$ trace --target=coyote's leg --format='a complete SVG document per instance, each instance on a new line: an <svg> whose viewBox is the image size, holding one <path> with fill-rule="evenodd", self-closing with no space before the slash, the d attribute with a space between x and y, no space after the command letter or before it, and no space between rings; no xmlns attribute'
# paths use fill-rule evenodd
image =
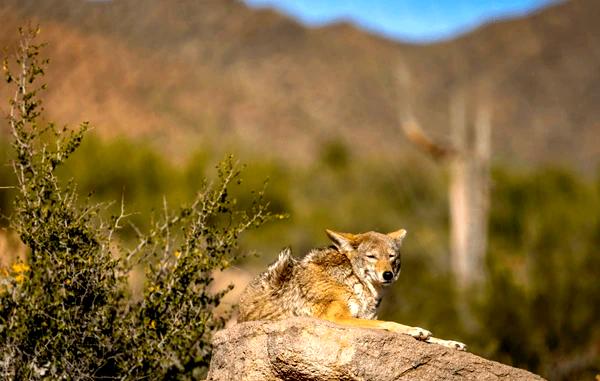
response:
<svg viewBox="0 0 600 381"><path fill-rule="evenodd" d="M431 335L432 333L422 328L408 326L393 322L388 321L361 319L352 317L349 308L345 302L332 302L320 317L320 318L331 321L338 324L361 328L369 328L382 329L390 331L409 335L420 340L427 340Z"/></svg>
<svg viewBox="0 0 600 381"><path fill-rule="evenodd" d="M467 346L463 343L451 340L445 340L437 338L431 336L431 337L427 338L425 341L429 343L437 344L453 349L464 351L466 351Z"/></svg>

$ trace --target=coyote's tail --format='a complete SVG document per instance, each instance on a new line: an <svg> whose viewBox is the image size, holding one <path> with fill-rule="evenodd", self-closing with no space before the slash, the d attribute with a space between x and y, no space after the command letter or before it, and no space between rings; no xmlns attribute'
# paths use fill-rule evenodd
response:
<svg viewBox="0 0 600 381"><path fill-rule="evenodd" d="M273 264L269 266L267 270L264 274L264 279L269 286L276 288L280 287L292 277L294 270L294 268L298 261L292 256L289 246L281 251L277 260Z"/></svg>

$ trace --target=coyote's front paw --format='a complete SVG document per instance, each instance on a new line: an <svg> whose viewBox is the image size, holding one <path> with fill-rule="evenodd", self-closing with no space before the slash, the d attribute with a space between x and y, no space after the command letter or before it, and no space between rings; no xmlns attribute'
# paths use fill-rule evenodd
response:
<svg viewBox="0 0 600 381"><path fill-rule="evenodd" d="M409 335L419 340L427 340L432 335L429 331L419 327L415 327L407 326L393 322L383 322L380 327L387 330L398 333Z"/></svg>
<svg viewBox="0 0 600 381"><path fill-rule="evenodd" d="M411 336L419 340L426 340L430 337L431 337L432 333L429 331L419 327L410 327L406 333Z"/></svg>
<svg viewBox="0 0 600 381"><path fill-rule="evenodd" d="M449 340L445 340L432 337L430 337L426 340L429 344L430 343L438 344L446 347L449 348L462 351L466 351L467 347L465 344L457 341Z"/></svg>
<svg viewBox="0 0 600 381"><path fill-rule="evenodd" d="M446 343L442 344L445 346L454 349L462 351L466 351L467 347L466 344L459 342L451 340L446 340Z"/></svg>

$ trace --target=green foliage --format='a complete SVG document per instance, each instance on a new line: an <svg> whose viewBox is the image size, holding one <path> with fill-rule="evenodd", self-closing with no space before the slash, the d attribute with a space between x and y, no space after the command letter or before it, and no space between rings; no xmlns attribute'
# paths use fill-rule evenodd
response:
<svg viewBox="0 0 600 381"><path fill-rule="evenodd" d="M271 217L261 193L257 194L246 208L239 208L231 194L232 185L239 181L240 171L231 157L219 164L216 182L204 181L194 201L176 212L170 211L165 200L163 211L150 226L147 235L137 230L136 244L129 249L113 238L127 217L122 202L120 213L107 221L101 217L104 205L79 200L74 183L62 184L56 172L80 146L87 124L76 130L58 129L52 124L40 125L42 109L38 94L45 86L36 87L36 77L43 75L47 60L40 59L40 46L33 43L38 30L21 30L21 45L16 58L17 74L13 76L10 61L3 62L7 82L15 84L15 97L10 103L9 123L13 137L14 158L13 166L16 177L16 196L11 225L29 249L26 261L16 263L0 275L0 374L3 379L29 380L34 379L193 379L203 374L210 358L210 341L212 333L223 326L225 316L215 316L214 310L229 289L213 292L209 291L213 271L227 268L238 256L237 250L240 233L261 225ZM146 282L141 300L130 299L127 281L128 272L136 265L146 266ZM149 165L148 175L160 171L160 165L146 159L143 165ZM159 177L150 177L144 185L152 188L160 184ZM137 179L129 184L137 186Z"/></svg>
<svg viewBox="0 0 600 381"><path fill-rule="evenodd" d="M108 143L92 136L84 141L78 151L74 153L73 159L66 163L58 172L58 177L64 181L71 178L76 178L78 182L79 193L84 195L91 194L94 200L123 200L130 210L140 211L128 217L128 222L140 229L146 229L150 227L149 220L149 212L153 210L162 210L162 194L170 205L178 205L193 198L197 190L201 187L203 179L202 172L196 174L198 181L192 186L181 186L184 180L182 170L176 168L147 146L143 144L133 144L124 140L115 140ZM135 236L135 232L128 223L120 233L131 239ZM110 205L109 210L113 213L119 213L120 204Z"/></svg>
<svg viewBox="0 0 600 381"><path fill-rule="evenodd" d="M572 379L588 377L599 371L600 355L598 348L600 341L600 285L597 280L600 269L599 237L600 227L600 190L592 182L583 181L570 172L558 169L544 169L532 174L512 174L497 170L492 212L490 217L491 233L489 268L488 300L483 307L482 319L490 336L495 340L490 352L496 357L519 366L537 370L553 379Z"/></svg>
<svg viewBox="0 0 600 381"><path fill-rule="evenodd" d="M229 158L218 166L219 181L214 187L205 182L199 195L191 206L182 208L176 213L169 213L167 207L162 219L156 222L148 235L140 237L139 245L129 253L129 257L138 257L137 262L147 263L144 296L141 302L132 304L125 318L125 326L117 335L126 348L117 359L117 369L129 369L129 376L134 379L149 377L160 379L187 379L191 375L198 376L208 365L210 358L210 339L213 332L222 328L227 316L214 316L213 311L230 288L214 293L209 292L208 287L212 281L212 271L226 269L237 257L236 252L239 235L248 229L262 225L269 217L260 195L246 211L235 208L236 200L230 196L230 184L239 180L240 172ZM182 231L181 237L177 236L178 231ZM147 261L156 256L156 261Z"/></svg>
<svg viewBox="0 0 600 381"><path fill-rule="evenodd" d="M56 129L54 125L39 126L37 122L41 114L41 103L36 96L45 86L35 87L35 77L42 74L46 61L39 58L40 46L32 44L37 30L21 31L21 47L15 61L20 70L17 76L12 75L7 60L4 64L6 80L16 85L15 97L10 101L9 123L14 137L13 146L16 155L13 164L17 178L17 195L15 203L15 218L11 220L11 226L30 249L27 265L13 266L14 274L6 280L0 312L0 346L4 355L2 370L3 376L18 379L33 379L45 375L58 376L68 374L76 378L84 377L111 354L111 338L120 298L124 273L120 270L118 261L112 258L109 250L100 250L106 242L99 230L91 227L98 210L95 206L77 207L74 202L77 196L72 185L60 190L54 172L78 146L87 127L85 123L76 133ZM55 148L43 143L45 134L50 134L55 141ZM57 354L61 354L61 361L56 361ZM63 348L74 348L70 352Z"/></svg>
<svg viewBox="0 0 600 381"><path fill-rule="evenodd" d="M321 161L328 166L332 168L337 169L343 168L348 166L350 157L349 150L345 144L338 140L334 140L325 144L322 150L321 155Z"/></svg>

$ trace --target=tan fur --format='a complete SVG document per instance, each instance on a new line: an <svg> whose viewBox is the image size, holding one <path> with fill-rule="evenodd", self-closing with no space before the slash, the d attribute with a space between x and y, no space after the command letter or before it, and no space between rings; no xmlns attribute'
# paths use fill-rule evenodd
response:
<svg viewBox="0 0 600 381"><path fill-rule="evenodd" d="M402 229L388 234L373 232L358 234L342 233L326 230L333 243L332 247L313 250L300 260L294 259L289 249L282 250L276 262L249 284L240 299L239 321L260 320L277 320L295 316L310 316L353 327L382 329L410 335L416 338L462 350L466 348L464 344L453 341L432 338L430 332L422 328L408 326L393 322L377 320L377 311L384 289L398 278L401 266L400 248L407 231Z"/></svg>

